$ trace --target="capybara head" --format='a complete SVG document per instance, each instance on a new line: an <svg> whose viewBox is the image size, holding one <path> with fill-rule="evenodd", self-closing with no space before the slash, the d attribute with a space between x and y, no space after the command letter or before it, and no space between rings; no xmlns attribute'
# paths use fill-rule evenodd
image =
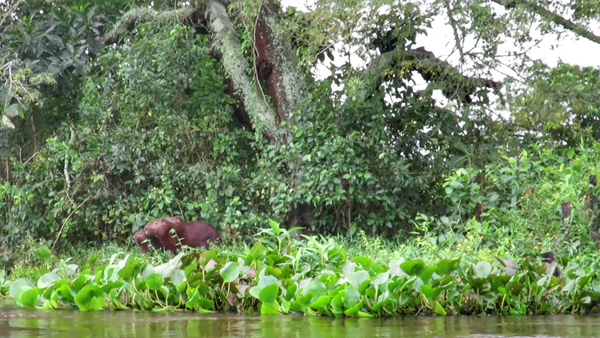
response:
<svg viewBox="0 0 600 338"><path fill-rule="evenodd" d="M147 223L143 228L146 234L151 237L157 237L161 233L169 226L170 226L185 222L184 219L179 216L170 216L172 217L162 218L156 219Z"/></svg>
<svg viewBox="0 0 600 338"><path fill-rule="evenodd" d="M164 218L160 218L152 221L146 224L144 227L145 234L152 237L158 237L162 236L168 231L169 231L173 224L173 223L168 221Z"/></svg>
<svg viewBox="0 0 600 338"><path fill-rule="evenodd" d="M148 252L149 247L148 246L148 241L145 241L150 239L150 237L145 233L144 228L140 228L140 229L136 231L132 237L133 242L139 245L140 250L143 252Z"/></svg>

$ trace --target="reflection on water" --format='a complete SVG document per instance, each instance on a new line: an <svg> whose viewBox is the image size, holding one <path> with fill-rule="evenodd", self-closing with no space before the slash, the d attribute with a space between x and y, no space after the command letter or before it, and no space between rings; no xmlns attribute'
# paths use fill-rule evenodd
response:
<svg viewBox="0 0 600 338"><path fill-rule="evenodd" d="M324 337L330 338L345 337L367 338L374 337L468 337L480 338L495 337L600 337L600 316L542 316L530 317L522 316L500 317L398 317L383 319L338 319L289 315L267 317L224 314L204 315L188 312L163 312L159 313L126 311L108 311L84 313L68 310L55 311L18 308L11 300L0 301L0 337L64 337L71 338L94 337L142 337L146 338L171 337L209 337L213 338L232 337L291 337L303 338Z"/></svg>

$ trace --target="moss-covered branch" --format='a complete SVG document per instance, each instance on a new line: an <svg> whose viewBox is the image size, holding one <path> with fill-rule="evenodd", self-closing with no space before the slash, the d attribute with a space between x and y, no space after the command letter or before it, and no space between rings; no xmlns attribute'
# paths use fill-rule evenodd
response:
<svg viewBox="0 0 600 338"><path fill-rule="evenodd" d="M256 80L248 75L247 70L252 68L242 54L241 45L232 23L226 12L226 7L222 4L216 1L210 1L206 12L209 26L213 39L213 47L221 52L222 56L221 63L233 81L234 89L241 97L252 121L260 123L264 127L263 132L268 139L273 140L277 140L277 135L276 131L278 127L273 109L266 102L266 100L259 89L259 85Z"/></svg>
<svg viewBox="0 0 600 338"><path fill-rule="evenodd" d="M121 18L105 36L103 40L104 44L110 44L117 43L122 36L133 29L138 24L152 21L159 22L176 22L183 23L193 18L194 10L189 7L168 11L158 11L148 8L136 8L131 10L124 14Z"/></svg>

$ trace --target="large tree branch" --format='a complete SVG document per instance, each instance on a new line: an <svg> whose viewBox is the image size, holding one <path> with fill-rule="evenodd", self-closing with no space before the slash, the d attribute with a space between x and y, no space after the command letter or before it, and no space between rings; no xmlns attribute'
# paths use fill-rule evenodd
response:
<svg viewBox="0 0 600 338"><path fill-rule="evenodd" d="M501 5L508 9L517 6L522 6L543 17L560 26L594 42L600 44L600 36L594 34L583 26L573 22L545 8L538 3L538 1L522 0L490 0L493 2Z"/></svg>
<svg viewBox="0 0 600 338"><path fill-rule="evenodd" d="M453 16L452 9L450 6L449 0L443 0L444 4L446 8L449 20L449 22L453 30L457 48L458 48L460 55L460 57L461 63L464 59L465 54L464 52L461 41L457 26L457 23Z"/></svg>
<svg viewBox="0 0 600 338"><path fill-rule="evenodd" d="M2 16L0 20L0 33L3 32L4 28L4 24L6 20L12 17L18 8L24 1L25 0L20 0L13 4L15 5L10 6ZM5 6L9 6L6 3Z"/></svg>
<svg viewBox="0 0 600 338"><path fill-rule="evenodd" d="M266 103L266 99L258 89L260 85L256 80L247 74L247 70L252 68L248 62L242 54L241 44L230 19L227 15L226 8L223 4L212 0L208 5L206 10L210 30L213 37L213 47L220 51L222 55L221 62L228 74L231 76L235 90L241 97L251 119L262 124L263 128L263 132L268 139L276 141L278 138L277 133L278 125L275 117L275 113L270 106Z"/></svg>
<svg viewBox="0 0 600 338"><path fill-rule="evenodd" d="M491 89L497 92L500 88L500 83L492 80L462 75L457 69L448 63L439 59L431 52L426 50L422 47L406 51L397 46L394 50L381 54L372 61L364 74L370 78L374 86L377 88L382 84L386 77L386 70L393 69L399 65L405 66L405 70L418 72L427 82L435 84L448 99L456 99L465 104L469 104L473 102L471 96L480 90Z"/></svg>
<svg viewBox="0 0 600 338"><path fill-rule="evenodd" d="M195 11L189 7L169 11L158 11L148 8L136 8L126 12L108 33L104 37L103 41L106 45L110 44L117 43L122 36L133 29L138 24L151 21L160 22L160 21L171 22L185 23L186 21L193 20Z"/></svg>

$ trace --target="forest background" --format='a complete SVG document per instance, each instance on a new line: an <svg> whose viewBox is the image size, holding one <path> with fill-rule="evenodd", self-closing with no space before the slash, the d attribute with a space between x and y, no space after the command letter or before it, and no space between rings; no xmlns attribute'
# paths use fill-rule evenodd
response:
<svg viewBox="0 0 600 338"><path fill-rule="evenodd" d="M12 268L22 266L39 246L72 255L79 250L132 247L131 234L151 219L173 214L214 223L231 247L250 245L270 218L289 228L299 225L342 245L352 252L387 258L399 256L435 259L465 255L474 260L499 256L516 259L549 251L594 265L598 260L598 188L590 178L600 174L600 74L597 65L545 64L533 50L553 40L552 49L576 38L600 45L600 4L594 1L540 3L526 0L316 1L301 12L293 7L281 8L277 0L134 1L130 0L67 1L9 1L0 3L0 165L0 264ZM444 22L452 39L448 55L439 55L416 43L436 19Z"/></svg>

